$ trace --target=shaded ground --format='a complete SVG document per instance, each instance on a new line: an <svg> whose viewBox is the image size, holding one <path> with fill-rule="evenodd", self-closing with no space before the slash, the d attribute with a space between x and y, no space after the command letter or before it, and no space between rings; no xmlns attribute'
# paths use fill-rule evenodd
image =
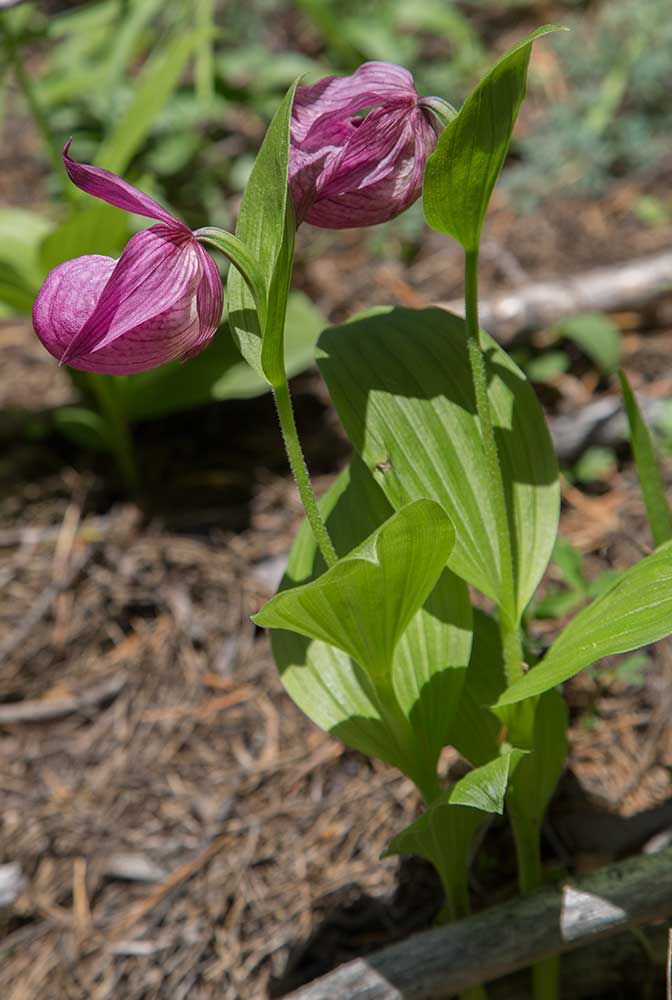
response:
<svg viewBox="0 0 672 1000"><path fill-rule="evenodd" d="M0 577L4 588L0 619L0 704L30 712L32 699L58 713L64 697L79 700L76 712L40 721L0 722L0 861L20 863L25 887L4 920L0 988L2 998L260 998L278 994L338 963L428 925L439 902L435 878L425 865L378 859L390 836L416 816L417 798L409 781L347 749L310 724L283 693L264 637L248 618L269 597L300 517L298 498L289 479L269 399L224 405L141 428L137 434L149 494L145 513L123 499L106 464L31 430L25 414L69 399L70 385L21 323L0 326L3 359L0 482ZM662 652L635 683L616 677L612 663L567 685L572 714L570 773L549 821L545 845L549 866L583 870L638 848L671 826L670 665ZM601 205L561 202L540 215L518 218L501 199L491 221L484 258L484 290L632 257L669 245L670 231L644 228L628 210L634 193L624 185ZM418 306L459 293L460 261L456 248L427 233L404 274L395 263L372 263L361 235L310 234L316 256L299 264L298 279L333 320L380 300ZM590 573L632 562L647 536L632 469L625 457L601 492L566 489L562 530L586 553ZM323 490L348 453L316 374L296 379L298 418L318 490ZM494 823L473 870L474 904L485 906L515 890L512 850L504 825ZM670 330L649 331L641 316L618 319L629 332L627 362L635 380L665 390ZM615 391L578 365L552 401L565 411L595 393Z"/></svg>

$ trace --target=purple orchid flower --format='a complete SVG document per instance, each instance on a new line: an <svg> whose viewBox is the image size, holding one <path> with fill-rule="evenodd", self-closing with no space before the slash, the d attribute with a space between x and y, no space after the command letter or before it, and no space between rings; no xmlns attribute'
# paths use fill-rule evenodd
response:
<svg viewBox="0 0 672 1000"><path fill-rule="evenodd" d="M420 196L425 165L437 142L431 98L423 100L418 97L411 74L401 67L386 62L370 62L362 65L350 77L326 77L312 86L297 88L292 111L289 174L289 183L298 223L304 221L321 228L344 228L374 225L395 218Z"/></svg>
<svg viewBox="0 0 672 1000"><path fill-rule="evenodd" d="M201 352L209 344L222 318L223 290L218 268L189 228L169 214L158 203L110 171L76 162L68 155L70 141L62 153L68 176L79 189L127 211L157 220L158 224L131 237L119 260L99 255L88 255L64 262L49 273L33 306L33 327L46 349L62 363L79 370L119 375L145 371L178 358L185 360Z"/></svg>

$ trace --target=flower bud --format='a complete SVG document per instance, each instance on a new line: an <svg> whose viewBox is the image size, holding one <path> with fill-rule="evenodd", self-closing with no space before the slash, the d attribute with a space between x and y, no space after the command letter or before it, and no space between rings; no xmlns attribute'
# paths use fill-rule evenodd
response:
<svg viewBox="0 0 672 1000"><path fill-rule="evenodd" d="M374 225L394 218L410 206L421 194L425 164L437 141L432 109L421 105L410 72L398 66L382 62L364 63L349 77L328 77L311 86L297 88L292 111L289 174L289 184L298 223L305 221L322 228L344 228Z"/></svg>
<svg viewBox="0 0 672 1000"><path fill-rule="evenodd" d="M81 370L120 375L145 371L178 358L185 360L206 348L220 323L224 294L217 266L187 227L176 219L151 198L107 170L77 163L68 156L69 143L64 150L64 163L71 180L84 191L128 211L158 220L158 224L131 237L119 260L92 254L64 262L49 273L33 306L33 327L46 349L63 364Z"/></svg>

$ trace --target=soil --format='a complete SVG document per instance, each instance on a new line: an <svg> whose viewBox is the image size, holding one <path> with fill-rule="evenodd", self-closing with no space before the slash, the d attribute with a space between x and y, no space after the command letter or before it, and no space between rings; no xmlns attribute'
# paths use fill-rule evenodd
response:
<svg viewBox="0 0 672 1000"><path fill-rule="evenodd" d="M12 906L0 911L0 996L9 1000L81 998L254 1000L279 995L343 962L430 925L441 901L434 872L419 861L379 860L390 836L416 817L419 803L412 784L390 768L365 759L320 731L294 707L280 685L266 638L249 619L274 589L301 514L268 398L216 406L137 428L145 491L140 506L126 499L110 463L45 433L41 413L74 397L69 379L44 352L24 321L0 325L4 370L0 391L0 577L4 587L0 619L0 711L22 710L22 722L0 715L0 859L20 865L24 886ZM569 767L544 832L548 870L583 871L639 849L672 829L670 654L661 644L640 679L623 680L609 662L566 685L572 720ZM670 227L645 228L630 210L639 191L622 183L601 204L561 201L522 218L499 195L488 225L482 293L512 284L519 277L556 277L669 247ZM418 306L460 294L460 257L456 247L425 231L407 270L389 260L372 262L364 233L304 234L297 279L333 321L379 301ZM583 551L591 574L630 563L649 541L633 470L626 451L601 489L565 488L561 531ZM323 491L347 459L348 448L318 376L308 372L293 381L299 425L318 493ZM494 822L476 858L472 887L475 908L515 893L513 851L505 824ZM627 365L635 383L654 386L666 377L659 347L672 333L665 325L651 331L645 314L616 318L628 332ZM575 398L616 391L579 360L550 402L566 410ZM536 623L539 637L547 641L560 622Z"/></svg>

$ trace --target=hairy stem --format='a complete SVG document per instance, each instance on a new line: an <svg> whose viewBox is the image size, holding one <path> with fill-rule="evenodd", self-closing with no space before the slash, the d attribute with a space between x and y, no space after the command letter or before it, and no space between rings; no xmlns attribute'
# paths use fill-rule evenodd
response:
<svg viewBox="0 0 672 1000"><path fill-rule="evenodd" d="M273 392L285 446L291 469L309 522L317 544L329 568L337 562L337 556L317 504L297 431L288 383L286 377L281 383L273 387Z"/></svg>

